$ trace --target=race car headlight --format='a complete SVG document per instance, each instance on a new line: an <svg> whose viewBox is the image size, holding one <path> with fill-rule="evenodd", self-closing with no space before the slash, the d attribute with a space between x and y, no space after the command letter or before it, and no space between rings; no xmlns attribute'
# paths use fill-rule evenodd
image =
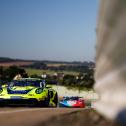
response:
<svg viewBox="0 0 126 126"><path fill-rule="evenodd" d="M37 89L36 89L35 93L38 94L42 93L43 89L39 88Z"/></svg>

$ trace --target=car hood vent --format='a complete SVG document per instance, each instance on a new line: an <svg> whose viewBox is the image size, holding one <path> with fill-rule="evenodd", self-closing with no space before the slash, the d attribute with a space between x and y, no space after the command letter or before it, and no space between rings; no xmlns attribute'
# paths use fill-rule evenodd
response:
<svg viewBox="0 0 126 126"><path fill-rule="evenodd" d="M7 90L8 94L26 94L33 89L25 90L12 90L8 88Z"/></svg>

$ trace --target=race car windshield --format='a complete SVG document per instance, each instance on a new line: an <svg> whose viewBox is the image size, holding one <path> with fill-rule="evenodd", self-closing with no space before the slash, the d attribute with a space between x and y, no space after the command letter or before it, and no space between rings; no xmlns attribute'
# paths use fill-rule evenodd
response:
<svg viewBox="0 0 126 126"><path fill-rule="evenodd" d="M28 86L36 87L40 87L40 81L14 81L10 83L10 86L19 86L23 87Z"/></svg>
<svg viewBox="0 0 126 126"><path fill-rule="evenodd" d="M64 100L79 100L79 97L65 97Z"/></svg>

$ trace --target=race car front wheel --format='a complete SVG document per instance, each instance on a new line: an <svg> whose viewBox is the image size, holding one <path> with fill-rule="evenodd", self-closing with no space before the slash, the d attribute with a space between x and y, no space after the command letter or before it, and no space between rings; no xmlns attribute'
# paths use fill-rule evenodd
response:
<svg viewBox="0 0 126 126"><path fill-rule="evenodd" d="M57 107L58 103L58 94L56 93L54 98L54 102L56 106L54 107Z"/></svg>
<svg viewBox="0 0 126 126"><path fill-rule="evenodd" d="M49 107L50 105L50 100L51 99L47 98L45 100L40 102L39 105L41 107Z"/></svg>

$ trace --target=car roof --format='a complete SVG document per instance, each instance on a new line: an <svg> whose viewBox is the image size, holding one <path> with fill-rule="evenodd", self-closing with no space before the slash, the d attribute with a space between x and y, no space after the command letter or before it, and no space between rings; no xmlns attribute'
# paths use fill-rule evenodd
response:
<svg viewBox="0 0 126 126"><path fill-rule="evenodd" d="M75 96L70 96L72 97L67 96L62 98L65 100L79 100L81 98L83 97Z"/></svg>

